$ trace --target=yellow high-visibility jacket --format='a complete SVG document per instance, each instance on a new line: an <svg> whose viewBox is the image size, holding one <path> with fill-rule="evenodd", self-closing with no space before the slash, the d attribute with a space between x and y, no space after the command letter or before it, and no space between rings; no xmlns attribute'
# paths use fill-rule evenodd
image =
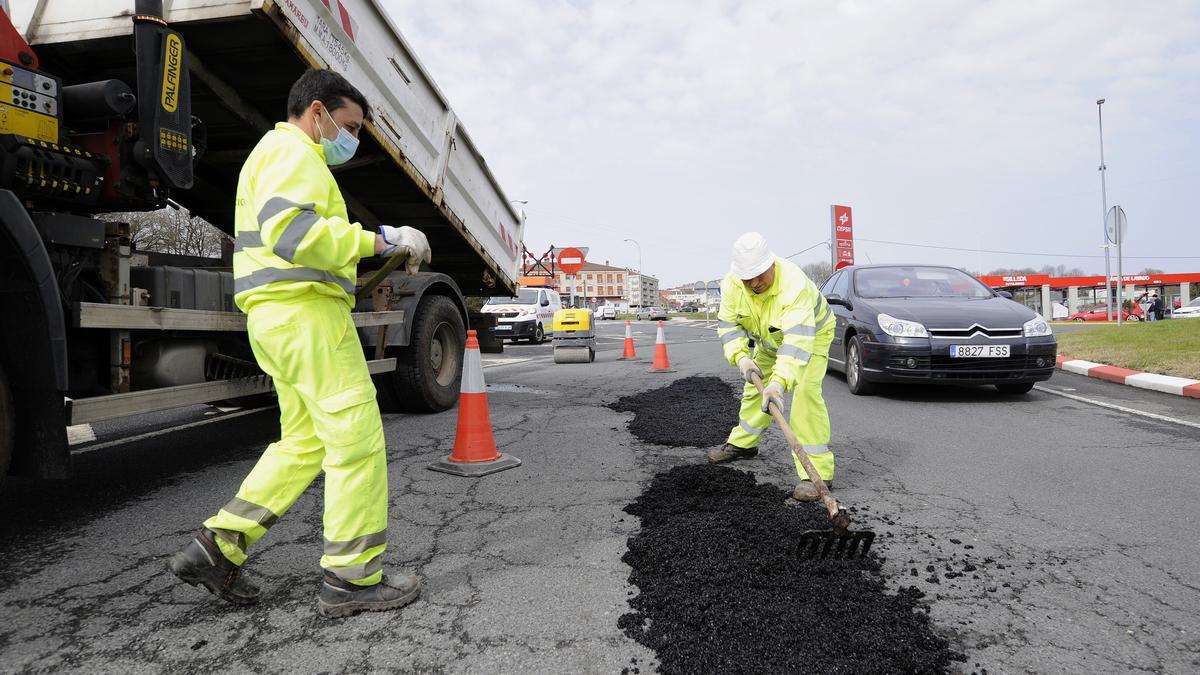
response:
<svg viewBox="0 0 1200 675"><path fill-rule="evenodd" d="M818 333L824 338L830 337L835 325L832 312L817 287L797 265L785 259L777 259L775 263L776 276L773 284L765 293L756 294L747 288L732 272L722 280L718 330L726 359L735 367L742 356L750 356L749 340L753 338L760 353L759 362L775 361L770 373L764 372L771 380L779 381L786 390L791 390L800 380L803 369L821 344L828 350L829 339L817 340Z"/></svg>
<svg viewBox="0 0 1200 675"><path fill-rule="evenodd" d="M235 303L245 312L264 300L292 298L311 291L341 299L353 308L358 259L374 255L375 234L348 220L346 204L324 158L323 149L295 125L279 122L274 129L266 133L249 155L239 175L235 216L235 244L233 260Z"/></svg>

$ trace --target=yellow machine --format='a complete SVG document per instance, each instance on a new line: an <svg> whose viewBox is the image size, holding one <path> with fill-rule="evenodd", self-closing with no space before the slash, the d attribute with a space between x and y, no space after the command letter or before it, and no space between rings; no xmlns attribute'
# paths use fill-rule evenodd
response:
<svg viewBox="0 0 1200 675"><path fill-rule="evenodd" d="M553 351L555 363L588 363L594 361L595 351L595 337L593 313L590 309L568 309L557 310L553 317Z"/></svg>

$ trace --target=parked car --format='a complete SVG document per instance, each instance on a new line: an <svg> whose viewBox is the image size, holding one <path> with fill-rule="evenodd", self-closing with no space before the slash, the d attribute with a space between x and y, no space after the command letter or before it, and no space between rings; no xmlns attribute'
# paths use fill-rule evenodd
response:
<svg viewBox="0 0 1200 675"><path fill-rule="evenodd" d="M851 393L867 396L882 382L995 385L1002 393L1021 394L1030 391L1036 382L1049 379L1054 371L1057 347L1050 325L1043 317L956 268L936 266L868 265L848 267L834 274L821 288L836 322L835 337L829 353L830 368L844 372Z"/></svg>
<svg viewBox="0 0 1200 675"><path fill-rule="evenodd" d="M598 308L595 314L598 320L615 320L618 314L616 306L610 305L603 305Z"/></svg>
<svg viewBox="0 0 1200 675"><path fill-rule="evenodd" d="M1108 321L1108 312L1104 304L1099 304L1071 315L1066 318L1070 321ZM1125 312L1123 318L1126 321L1138 321L1142 319L1143 314L1142 310L1138 304L1134 302L1131 309ZM1115 307L1114 309L1114 319L1115 317Z"/></svg>
<svg viewBox="0 0 1200 675"><path fill-rule="evenodd" d="M639 320L648 320L652 321L661 320L667 320L668 318L666 310L661 307L642 307L637 310L636 317Z"/></svg>
<svg viewBox="0 0 1200 675"><path fill-rule="evenodd" d="M480 311L497 315L497 322L493 332L496 337L511 340L527 339L534 344L541 344L548 334L552 334L552 318L555 312L562 308L561 296L555 290L544 288L521 287L518 297L500 296L489 298Z"/></svg>
<svg viewBox="0 0 1200 675"><path fill-rule="evenodd" d="M1200 297L1191 300L1188 304L1175 309L1172 314L1172 318L1178 319L1187 318L1200 318Z"/></svg>

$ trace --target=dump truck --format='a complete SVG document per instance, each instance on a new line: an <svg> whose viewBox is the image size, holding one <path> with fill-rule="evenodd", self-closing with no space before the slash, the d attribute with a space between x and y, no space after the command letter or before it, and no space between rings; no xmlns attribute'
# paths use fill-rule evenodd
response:
<svg viewBox="0 0 1200 675"><path fill-rule="evenodd" d="M433 261L415 275L395 272L358 300L353 316L384 407L429 412L446 410L456 403L467 327L487 338L493 318L470 312L465 298L517 293L524 216L507 198L449 104L381 4L368 0L172 0L113 0L0 0L0 248L0 479L7 473L64 478L70 470L69 426L218 401L244 402L270 396L271 382L256 367L246 333L246 317L233 305L232 240L219 259L137 250L130 224L110 215L182 208L232 236L236 184L240 167L261 136L284 117L289 86L308 68L333 68L363 92L372 108L355 159L333 169L353 219L372 229L381 224L414 226L428 235ZM384 263L365 258L360 265L360 287Z"/></svg>

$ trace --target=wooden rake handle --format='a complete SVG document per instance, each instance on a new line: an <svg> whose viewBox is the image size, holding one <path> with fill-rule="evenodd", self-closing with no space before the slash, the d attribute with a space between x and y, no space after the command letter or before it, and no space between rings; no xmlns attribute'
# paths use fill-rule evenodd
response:
<svg viewBox="0 0 1200 675"><path fill-rule="evenodd" d="M397 255L391 257L386 260L384 265L380 268L368 279L366 283L357 290L355 294L356 299L360 299L366 297L392 272L405 260L405 257Z"/></svg>
<svg viewBox="0 0 1200 675"><path fill-rule="evenodd" d="M773 403L768 403L768 409L773 419L786 438L792 454L803 466L810 480L817 489L819 496L829 515L830 520L836 530L843 531L849 527L850 521L848 514L832 495L812 463L799 441L791 430L787 420L782 411ZM753 383L762 396L765 387L757 373L751 372L750 376Z"/></svg>

